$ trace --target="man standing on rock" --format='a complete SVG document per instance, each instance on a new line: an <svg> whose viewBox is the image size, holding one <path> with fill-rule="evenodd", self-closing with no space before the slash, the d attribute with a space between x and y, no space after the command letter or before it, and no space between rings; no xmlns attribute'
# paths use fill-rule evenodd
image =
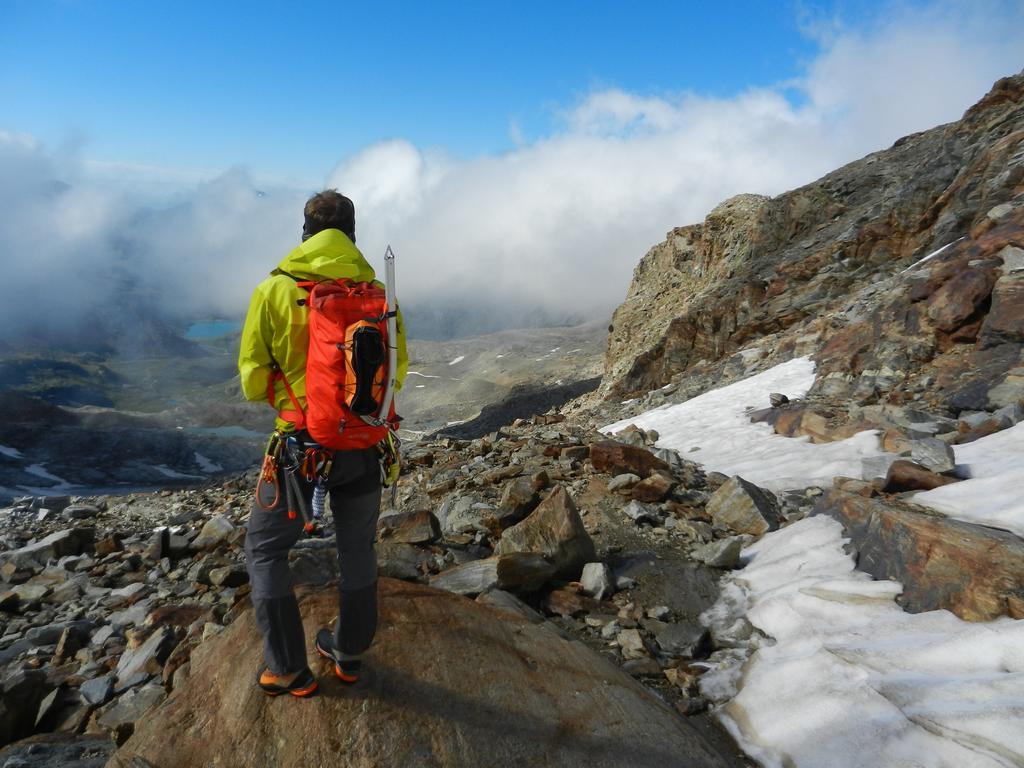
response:
<svg viewBox="0 0 1024 768"><path fill-rule="evenodd" d="M268 695L313 696L318 684L307 664L304 631L288 565L288 552L304 531L304 519L295 513L295 508L309 509L315 481L312 472L290 474L275 460L281 450L294 449L322 470L320 491L329 493L335 524L340 575L339 586L340 611L333 630L319 630L315 640L316 652L332 661L338 678L349 685L359 679L362 655L374 639L377 621L377 578L374 546L382 485L379 448L327 451L312 441L305 429L307 351L309 340L307 297L309 284L342 279L356 283L373 283L376 274L355 245L355 218L353 201L332 189L313 195L305 205L302 241L254 291L243 329L238 363L243 393L248 400L267 402L279 413L249 521L245 549L256 621L264 639L264 663L256 682ZM401 386L408 364L401 315L397 319L398 362L396 388Z"/></svg>

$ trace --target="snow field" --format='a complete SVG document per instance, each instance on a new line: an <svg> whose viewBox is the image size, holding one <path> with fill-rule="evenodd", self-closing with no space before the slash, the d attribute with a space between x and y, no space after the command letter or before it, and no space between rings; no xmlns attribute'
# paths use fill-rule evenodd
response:
<svg viewBox="0 0 1024 768"><path fill-rule="evenodd" d="M1024 537L1024 497L1019 486L1024 479L1024 421L1010 428L967 444L953 447L957 465L968 472L970 479L929 491L915 494L912 500L954 518L1005 529Z"/></svg>
<svg viewBox="0 0 1024 768"><path fill-rule="evenodd" d="M768 534L743 552L747 567L723 579L720 600L702 617L724 648L713 655L701 683L702 693L718 705L717 714L745 751L764 766L848 768L902 766L921 768L979 768L991 766L1024 766L1024 621L964 622L946 610L909 615L894 601L903 588L894 581L876 581L856 569L853 557L845 552L841 524L827 517L813 517ZM778 491L815 485L830 486L835 475L862 477L861 459L882 454L875 432L863 432L847 440L822 445L776 435L768 425L749 423L748 409L767 407L770 391L800 398L814 382L814 365L801 358L677 405L665 406L601 429L611 434L631 424L659 431L658 446L676 450L710 470L740 475L760 486ZM969 480L917 495L914 500L951 516L1024 533L1024 499L1017 488L1024 475L1024 423L954 450L958 465L970 475Z"/></svg>
<svg viewBox="0 0 1024 768"><path fill-rule="evenodd" d="M746 752L765 766L852 768L856 766L920 766L924 768L964 768L1024 765L1024 622L1006 618L986 623L966 623L945 610L908 615L894 602L901 585L890 581L876 581L854 569L854 559L843 550L842 525L828 517L814 517L769 534L743 551L748 565L725 580L722 599L702 617L718 632L729 632L743 616L761 633L742 643L752 654L747 661L736 650L716 653L702 682L703 693L722 705L718 715Z"/></svg>
<svg viewBox="0 0 1024 768"><path fill-rule="evenodd" d="M633 423L644 430L655 429L659 434L658 447L675 449L687 459L700 463L705 469L742 477L762 487L777 491L812 486L831 486L834 476L862 477L861 459L882 455L875 430L862 432L846 440L814 445L807 437L791 438L777 435L768 424L751 424L747 410L769 407L769 393L781 392L792 399L802 397L814 383L814 363L803 356L746 379L706 393L679 404L665 406L605 427L600 431L611 434Z"/></svg>

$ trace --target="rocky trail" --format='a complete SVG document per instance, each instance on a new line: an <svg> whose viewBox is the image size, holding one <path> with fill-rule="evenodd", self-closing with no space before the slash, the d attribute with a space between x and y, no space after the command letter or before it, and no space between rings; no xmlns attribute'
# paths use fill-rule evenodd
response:
<svg viewBox="0 0 1024 768"><path fill-rule="evenodd" d="M726 736L706 719L707 703L696 689L700 670L688 665L712 650L698 617L717 597L715 569L736 564L739 547L704 545L729 531L699 519L718 479L709 479L670 451L663 457L546 416L473 441L446 440L415 446L408 453L396 509L381 518L379 560L384 605L382 644L374 651L381 699L408 701L408 712L382 712L379 726L365 730L370 743L352 747L367 766L394 759L478 764L472 755L495 747L489 728L501 733L528 711L535 725L507 733L508 762L545 756L567 766L587 755L625 766L649 749L659 764L745 765ZM258 641L247 609L247 576L240 558L252 476L204 489L79 500L28 497L3 513L3 734L6 743L43 731L107 735L153 765L189 765L190 758L169 757L158 746L171 730L176 736L175 755L187 755L184 738L196 738L197 750L210 748L209 733L236 733L242 720L231 720L289 703L293 712L275 726L295 728L293 702L266 701L257 695L251 677L258 660ZM337 570L331 536L304 539L292 554L297 582L330 585ZM331 590L310 592L306 605L313 627L335 609ZM422 717L422 740L380 742L388 722L403 731ZM451 715L429 713L464 687L488 691L482 699L452 705ZM225 715L226 722L194 721L198 708ZM454 721L475 712L466 731ZM582 732L578 743L552 735ZM694 546L711 567L688 556ZM263 749L278 741L268 736L255 742ZM424 585L406 589L392 578ZM236 753L225 735L224 756ZM575 714L568 708L585 693Z"/></svg>

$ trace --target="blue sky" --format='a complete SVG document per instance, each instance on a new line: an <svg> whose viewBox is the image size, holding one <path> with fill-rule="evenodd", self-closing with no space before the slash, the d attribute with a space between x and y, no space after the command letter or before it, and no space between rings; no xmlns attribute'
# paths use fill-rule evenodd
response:
<svg viewBox="0 0 1024 768"><path fill-rule="evenodd" d="M423 148L440 147L461 158L505 150L559 130L562 111L594 90L611 87L652 95L689 91L723 98L753 86L773 85L797 77L820 46L807 30L839 19L851 26L870 24L885 6L878 2L755 2L711 3L649 2L630 7L620 2L391 2L387 3L141 2L1 0L0 17L0 129L28 133L53 147L82 141L84 154L92 159L210 171L238 165L275 177L319 180L340 159L376 141L400 136Z"/></svg>

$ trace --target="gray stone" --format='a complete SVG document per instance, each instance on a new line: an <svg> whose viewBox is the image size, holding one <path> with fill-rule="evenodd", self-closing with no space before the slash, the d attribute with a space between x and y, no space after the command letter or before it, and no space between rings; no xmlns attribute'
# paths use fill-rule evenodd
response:
<svg viewBox="0 0 1024 768"><path fill-rule="evenodd" d="M19 569L36 569L45 566L48 561L68 555L77 555L82 553L85 548L91 547L95 534L93 528L73 528L50 534L39 541L18 549L0 553L0 565L13 564Z"/></svg>
<svg viewBox="0 0 1024 768"><path fill-rule="evenodd" d="M616 642L619 646L625 659L635 659L647 657L649 655L645 646L642 638L638 630L634 628L621 630L616 636Z"/></svg>
<svg viewBox="0 0 1024 768"><path fill-rule="evenodd" d="M87 681L80 686L79 690L84 699L90 704L94 706L101 706L107 703L113 695L114 689L114 681L112 675L105 675L105 676L94 678Z"/></svg>
<svg viewBox="0 0 1024 768"><path fill-rule="evenodd" d="M911 450L911 456L914 461L937 473L947 472L952 470L955 466L955 459L952 447L940 439L936 438L926 438L912 441Z"/></svg>
<svg viewBox="0 0 1024 768"><path fill-rule="evenodd" d="M430 580L432 586L459 594L474 595L493 589L515 590L529 592L537 590L555 574L555 567L538 553L514 552L466 563L439 574Z"/></svg>
<svg viewBox="0 0 1024 768"><path fill-rule="evenodd" d="M555 575L560 578L572 579L578 576L584 564L597 559L594 544L586 530L571 496L562 486L556 486L529 517L504 532L495 552L500 555L516 552L530 552L542 555L555 566Z"/></svg>
<svg viewBox="0 0 1024 768"><path fill-rule="evenodd" d="M653 620L644 620L644 627L654 635L655 640L662 651L670 656L693 658L701 655L707 647L710 638L707 629L699 625L683 623L669 623Z"/></svg>
<svg viewBox="0 0 1024 768"><path fill-rule="evenodd" d="M139 671L125 678L118 680L114 691L115 695L120 695L131 689L139 686L147 682L155 676L151 673L143 671Z"/></svg>
<svg viewBox="0 0 1024 768"><path fill-rule="evenodd" d="M615 590L612 572L609 566L602 562L592 562L584 566L580 580L582 591L589 596L597 600L603 600L612 595Z"/></svg>
<svg viewBox="0 0 1024 768"><path fill-rule="evenodd" d="M91 519L96 517L101 512L98 508L92 505L86 504L73 504L68 506L63 510L64 516L73 519Z"/></svg>
<svg viewBox="0 0 1024 768"><path fill-rule="evenodd" d="M120 630L133 625L141 626L144 622L153 605L152 599L145 599L123 610L111 614L106 618L115 631Z"/></svg>
<svg viewBox="0 0 1024 768"><path fill-rule="evenodd" d="M691 553L692 558L711 567L732 569L738 565L742 548L742 540L738 537L731 537L723 540L716 541L694 548Z"/></svg>
<svg viewBox="0 0 1024 768"><path fill-rule="evenodd" d="M540 500L539 495L530 478L523 477L515 479L505 486L498 507L498 515L503 527L514 524L528 516L536 507Z"/></svg>
<svg viewBox="0 0 1024 768"><path fill-rule="evenodd" d="M893 462L900 458L893 454L884 454L879 456L874 456L861 459L861 477L865 480L870 481L878 478L883 479L888 476L889 469Z"/></svg>
<svg viewBox="0 0 1024 768"><path fill-rule="evenodd" d="M102 647L114 634L114 628L109 624L101 627L94 632L90 640L91 644L98 647Z"/></svg>
<svg viewBox="0 0 1024 768"><path fill-rule="evenodd" d="M134 724L147 712L166 698L166 692L162 685L152 684L130 691L107 706L106 710L97 718L97 724L106 729L113 730L128 724Z"/></svg>
<svg viewBox="0 0 1024 768"><path fill-rule="evenodd" d="M641 478L637 475L632 473L625 473L614 477L608 482L607 488L609 492L614 492L623 489L628 489L640 482Z"/></svg>
<svg viewBox="0 0 1024 768"><path fill-rule="evenodd" d="M675 530L683 535L701 542L706 542L712 540L715 531L711 525L702 521L690 520L676 520Z"/></svg>
<svg viewBox="0 0 1024 768"><path fill-rule="evenodd" d="M198 550L213 548L226 539L233 533L235 529L232 523L225 517L221 515L217 515L208 520L201 530L198 536L191 542L191 549ZM171 549L173 553L173 536Z"/></svg>
<svg viewBox="0 0 1024 768"><path fill-rule="evenodd" d="M147 590L148 586L142 582L134 582L124 587L110 590L108 597L123 600L128 600Z"/></svg>
<svg viewBox="0 0 1024 768"><path fill-rule="evenodd" d="M1016 368L1009 371L1004 381L988 390L988 406L995 409L1016 404L1024 403L1024 369Z"/></svg>
<svg viewBox="0 0 1024 768"><path fill-rule="evenodd" d="M92 622L84 620L69 622L58 622L39 627L35 627L25 632L25 638L36 646L44 646L56 644L66 630L70 630L74 633L84 635L92 629Z"/></svg>
<svg viewBox="0 0 1024 768"><path fill-rule="evenodd" d="M444 504L439 513L439 517L443 531L448 534L457 534L483 532L488 530L484 521L489 517L493 516L495 511L492 506L481 502L471 496L463 496L455 500Z"/></svg>
<svg viewBox="0 0 1024 768"><path fill-rule="evenodd" d="M43 498L40 504L40 508L48 510L57 513L67 509L70 504L70 497L66 496L51 496Z"/></svg>
<svg viewBox="0 0 1024 768"><path fill-rule="evenodd" d="M716 526L738 533L747 533L757 536L778 528L783 519L779 511L777 501L772 493L762 489L738 476L733 476L714 493L708 501L706 511L710 515Z"/></svg>
<svg viewBox="0 0 1024 768"><path fill-rule="evenodd" d="M1024 271L1024 249L1019 248L1011 245L1007 245L996 255L1003 260L1002 274L1007 274L1014 272Z"/></svg>
<svg viewBox="0 0 1024 768"><path fill-rule="evenodd" d="M209 576L210 582L215 586L227 588L233 588L241 586L249 582L249 577L245 566L237 564L209 570Z"/></svg>
<svg viewBox="0 0 1024 768"><path fill-rule="evenodd" d="M623 509L624 514L638 524L643 522L647 522L653 525L658 525L661 521L661 514L658 507L635 500L631 500Z"/></svg>
<svg viewBox="0 0 1024 768"><path fill-rule="evenodd" d="M959 416L959 421L969 429L975 429L991 419L993 415L985 411L964 411Z"/></svg>
<svg viewBox="0 0 1024 768"><path fill-rule="evenodd" d="M49 586L29 583L22 584L13 586L10 591L16 594L20 605L24 606L37 603L50 593L51 589Z"/></svg>
<svg viewBox="0 0 1024 768"><path fill-rule="evenodd" d="M412 545L398 542L384 542L377 545L378 574L402 580L418 580L423 574L421 566L427 562L429 556L424 551Z"/></svg>
<svg viewBox="0 0 1024 768"><path fill-rule="evenodd" d="M1018 403L1012 403L996 410L991 416L996 419L1007 419L1013 426L1024 420L1024 407Z"/></svg>
<svg viewBox="0 0 1024 768"><path fill-rule="evenodd" d="M990 209L986 214L987 218L997 221L1007 217L1013 212L1015 207L1010 203L1002 203Z"/></svg>
<svg viewBox="0 0 1024 768"><path fill-rule="evenodd" d="M119 683L140 672L146 672L150 674L158 673L163 662L172 649L175 642L173 630L169 627L165 626L157 629L140 645L136 648L127 650L122 654L115 672Z"/></svg>

